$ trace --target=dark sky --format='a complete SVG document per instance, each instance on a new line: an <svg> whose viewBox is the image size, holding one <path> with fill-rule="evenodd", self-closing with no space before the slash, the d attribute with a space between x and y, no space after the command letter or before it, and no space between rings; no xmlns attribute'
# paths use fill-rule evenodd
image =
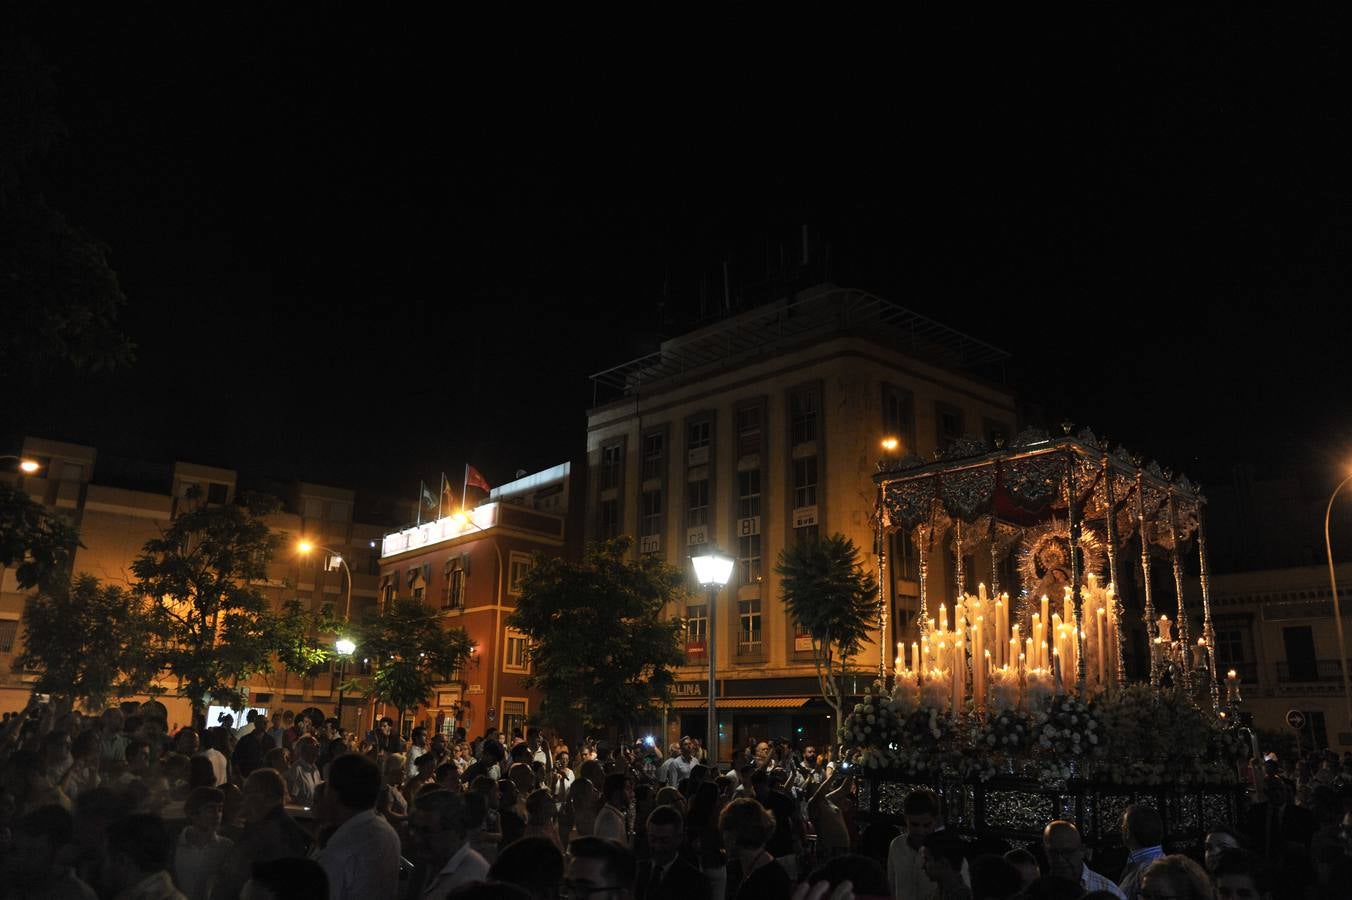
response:
<svg viewBox="0 0 1352 900"><path fill-rule="evenodd" d="M747 297L807 223L817 264L837 283L871 290L1013 352L1008 379L1051 422L1066 416L1213 482L1235 462L1332 464L1352 443L1346 368L1349 225L1346 105L1327 23L1180 15L1152 23L1113 19L1045 25L958 22L931 33L902 29L891 54L849 44L764 54L762 36L722 34L718 49L654 37L621 53L565 38L550 46L512 31L448 22L383 22L321 7L227 5L194 22L173 6L13 4L5 14L47 54L67 135L37 170L53 205L108 244L128 300L122 326L140 348L136 366L111 378L57 379L12 401L8 429L93 443L109 454L185 459L395 492L471 461L494 482L568 457L581 447L590 373L636 356L701 312L701 283L716 298L727 259L735 293Z"/></svg>

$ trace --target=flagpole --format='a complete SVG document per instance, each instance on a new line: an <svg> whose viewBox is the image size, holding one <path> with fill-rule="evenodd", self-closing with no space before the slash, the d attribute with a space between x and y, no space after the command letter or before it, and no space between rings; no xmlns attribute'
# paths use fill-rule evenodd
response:
<svg viewBox="0 0 1352 900"><path fill-rule="evenodd" d="M462 508L466 506L467 500L467 492L468 470L469 466L466 461L464 468L464 479L462 483Z"/></svg>
<svg viewBox="0 0 1352 900"><path fill-rule="evenodd" d="M441 474L441 483L438 496L438 520L442 519L442 506L444 501L445 491L445 475L443 471Z"/></svg>
<svg viewBox="0 0 1352 900"><path fill-rule="evenodd" d="M421 511L423 504L423 495L425 488L424 483L420 478L420 487L417 498L417 516L415 525L421 525Z"/></svg>

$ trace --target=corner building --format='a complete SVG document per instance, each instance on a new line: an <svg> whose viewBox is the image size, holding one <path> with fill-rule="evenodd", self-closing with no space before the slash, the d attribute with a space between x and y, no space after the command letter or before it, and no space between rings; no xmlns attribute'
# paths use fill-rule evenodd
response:
<svg viewBox="0 0 1352 900"><path fill-rule="evenodd" d="M886 436L898 439L897 453L929 458L964 435L996 440L1016 433L1014 394L986 374L1006 358L1004 352L866 292L822 285L666 341L658 352L593 375L594 388L615 398L595 405L588 413L586 531L589 541L631 534L635 553L657 554L693 576L689 557L714 547L738 559L730 584L717 594L718 759L726 760L750 738L779 737L826 743L835 728L818 689L810 641L784 611L774 570L779 554L791 542L842 532L860 548L863 565L878 573L873 523L876 489L871 480ZM668 740L685 733L705 738L707 709L708 596L696 585L688 606L666 613L686 620L685 661L665 724ZM898 537L889 547L883 597L889 613L888 642L905 639L918 609L918 574L909 542ZM875 638L855 660L860 689L878 672L880 648ZM940 578L934 596L947 589Z"/></svg>

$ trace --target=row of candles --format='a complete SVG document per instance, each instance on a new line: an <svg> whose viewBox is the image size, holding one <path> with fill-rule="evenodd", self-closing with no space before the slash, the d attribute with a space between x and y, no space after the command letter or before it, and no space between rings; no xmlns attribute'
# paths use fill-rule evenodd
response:
<svg viewBox="0 0 1352 900"><path fill-rule="evenodd" d="M990 597L982 583L976 595L964 595L954 606L951 628L947 605L941 603L938 616L928 620L920 641L898 642L895 666L899 683L929 684L930 693L942 684L945 703L954 713L963 709L969 694L977 711L984 711L993 689L1003 694L1002 705L1024 705L1028 694L1057 689L1078 692L1079 659L1082 652L1086 661L1085 693L1093 694L1108 688L1116 679L1117 628L1116 601L1112 585L1100 586L1092 573L1082 594L1081 641L1076 642L1072 591L1066 587L1060 610L1053 611L1049 596L1040 597L1040 608L1030 614L1026 637L1019 622L1011 622L1009 594Z"/></svg>

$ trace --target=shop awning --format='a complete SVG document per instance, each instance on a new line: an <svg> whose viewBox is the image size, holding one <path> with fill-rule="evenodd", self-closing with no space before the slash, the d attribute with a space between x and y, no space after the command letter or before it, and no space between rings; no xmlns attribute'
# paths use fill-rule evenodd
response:
<svg viewBox="0 0 1352 900"><path fill-rule="evenodd" d="M721 698L717 700L717 709L755 709L778 708L798 708L806 705L811 698L803 697L776 697L772 698ZM670 706L675 709L707 709L707 702L702 698L675 699Z"/></svg>

